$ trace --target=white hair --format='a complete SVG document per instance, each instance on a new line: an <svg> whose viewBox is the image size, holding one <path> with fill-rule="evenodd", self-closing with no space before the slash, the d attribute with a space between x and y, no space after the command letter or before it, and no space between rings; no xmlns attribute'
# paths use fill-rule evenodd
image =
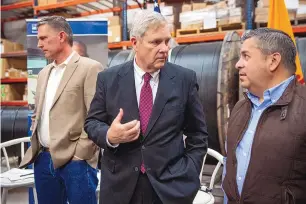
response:
<svg viewBox="0 0 306 204"><path fill-rule="evenodd" d="M167 25L167 22L165 18L159 13L152 10L139 10L134 17L133 23L130 32L130 37L143 37L148 29L152 27L153 26L158 27L162 25Z"/></svg>

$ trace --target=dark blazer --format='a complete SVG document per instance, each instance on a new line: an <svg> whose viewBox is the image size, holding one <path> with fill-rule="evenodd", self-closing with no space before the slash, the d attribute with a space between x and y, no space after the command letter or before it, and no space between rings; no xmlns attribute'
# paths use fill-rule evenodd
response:
<svg viewBox="0 0 306 204"><path fill-rule="evenodd" d="M151 117L143 140L139 139L133 142L121 144L115 149L108 147L106 141L106 136L109 126L122 108L124 112L122 124L139 118L135 86L133 60L125 63L111 68L99 73L97 81L97 88L85 124L85 130L92 141L105 150L101 160L101 176L100 203L111 204L128 204L131 198L138 179L142 158L146 167L148 177L154 189L163 203L168 204L191 204L200 186L199 177L203 158L207 150L207 130L202 106L197 92L198 88L195 72L190 70L167 62L160 72L158 89ZM186 141L186 147L184 147L183 134L187 136Z"/></svg>

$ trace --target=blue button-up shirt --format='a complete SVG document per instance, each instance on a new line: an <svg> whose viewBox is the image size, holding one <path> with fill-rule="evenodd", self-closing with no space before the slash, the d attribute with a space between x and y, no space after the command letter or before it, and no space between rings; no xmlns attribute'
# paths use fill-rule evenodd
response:
<svg viewBox="0 0 306 204"><path fill-rule="evenodd" d="M257 126L260 118L264 110L276 102L282 95L289 84L295 77L291 75L291 77L284 81L280 84L276 86L265 91L263 97L264 101L260 102L259 98L248 92L247 95L252 103L252 111L250 120L246 131L236 150L237 166L237 172L236 179L238 187L239 193L241 196L241 193L248 168L250 160L253 141ZM227 204L227 199L225 194L224 204ZM226 172L225 165L223 174L225 175ZM226 163L226 157L225 160Z"/></svg>

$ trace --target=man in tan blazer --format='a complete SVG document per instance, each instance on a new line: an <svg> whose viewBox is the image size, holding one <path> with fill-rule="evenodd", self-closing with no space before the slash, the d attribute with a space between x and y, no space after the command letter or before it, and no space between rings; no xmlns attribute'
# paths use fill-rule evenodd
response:
<svg viewBox="0 0 306 204"><path fill-rule="evenodd" d="M83 129L85 118L95 91L97 75L102 69L102 65L98 62L88 58L82 57L72 50L72 31L68 23L63 17L53 16L42 18L38 23L38 46L44 53L46 58L54 61L44 68L38 75L37 87L35 101L36 105L32 119L32 136L31 145L19 167L24 167L34 162L34 171L35 183L39 204L59 204L63 203L78 204L96 203L97 201L95 192L98 182L96 169L99 151L99 148L89 139Z"/></svg>

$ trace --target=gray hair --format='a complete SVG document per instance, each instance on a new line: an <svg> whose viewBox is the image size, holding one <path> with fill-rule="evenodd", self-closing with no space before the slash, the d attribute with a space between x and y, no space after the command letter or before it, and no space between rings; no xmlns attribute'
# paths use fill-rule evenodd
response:
<svg viewBox="0 0 306 204"><path fill-rule="evenodd" d="M281 56L281 62L290 72L295 73L296 69L296 64L295 62L297 51L294 43L290 36L284 32L279 30L268 28L257 28L259 29L251 30L243 35L241 40L243 42L248 39L253 38L257 39L257 47L261 50L262 54L267 55L269 55L275 53L279 53Z"/></svg>
<svg viewBox="0 0 306 204"><path fill-rule="evenodd" d="M48 25L52 28L59 32L62 31L66 33L68 38L68 42L71 47L73 44L73 35L72 30L69 24L64 17L58 16L48 16L40 19L40 20L37 24L37 28L42 25Z"/></svg>
<svg viewBox="0 0 306 204"><path fill-rule="evenodd" d="M159 13L152 10L142 10L138 12L135 14L134 19L130 32L130 37L140 37L140 38L144 36L147 30L153 26L157 27L156 28L162 25L166 25L167 23L166 19Z"/></svg>

